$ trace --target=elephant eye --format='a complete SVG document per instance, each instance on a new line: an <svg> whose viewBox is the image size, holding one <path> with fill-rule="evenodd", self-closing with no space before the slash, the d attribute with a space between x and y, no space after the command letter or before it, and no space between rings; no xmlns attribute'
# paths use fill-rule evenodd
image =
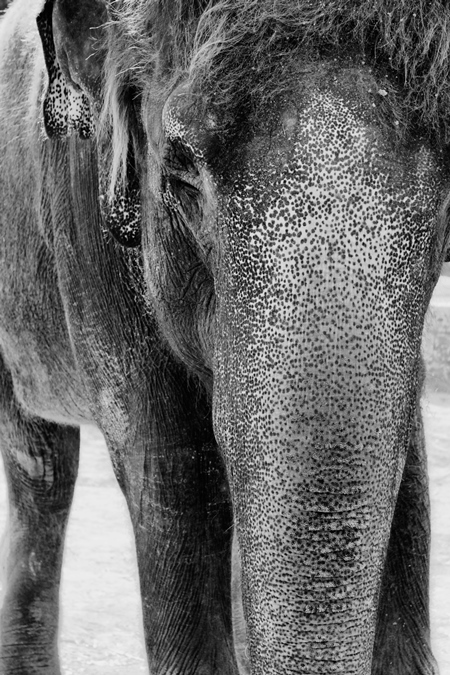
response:
<svg viewBox="0 0 450 675"><path fill-rule="evenodd" d="M171 216L175 216L177 220L181 220L183 224L188 225L194 224L199 220L201 212L201 192L196 186L173 174L163 175L161 185L163 202Z"/></svg>
<svg viewBox="0 0 450 675"><path fill-rule="evenodd" d="M184 219L192 220L198 213L201 188L201 180L193 150L185 143L176 138L167 142L164 152L163 159L162 194L164 203L169 209L177 211Z"/></svg>
<svg viewBox="0 0 450 675"><path fill-rule="evenodd" d="M188 174L194 178L199 176L199 172L197 167L193 150L179 139L175 138L166 144L163 159L164 165L170 173L183 174Z"/></svg>

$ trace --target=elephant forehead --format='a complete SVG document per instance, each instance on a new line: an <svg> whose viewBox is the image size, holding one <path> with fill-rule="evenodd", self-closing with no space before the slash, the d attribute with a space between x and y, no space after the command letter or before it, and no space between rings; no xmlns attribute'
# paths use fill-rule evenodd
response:
<svg viewBox="0 0 450 675"><path fill-rule="evenodd" d="M359 247L361 236L370 236L374 242L388 236L392 242L398 236L410 247L410 237L430 236L435 227L435 215L442 196L442 177L435 156L426 146L420 145L410 152L397 152L373 124L367 123L358 107L331 95L317 93L300 114L285 114L282 119L282 133L286 139L269 147L256 147L244 174L234 182L229 201L231 222L236 222L236 244L241 239L242 223L251 223L245 245L250 242L250 249L271 230L276 230L277 236L266 255L278 257L289 253L288 241L294 239L301 250L302 236L310 230L309 246L316 246L322 256L325 245L332 258L338 256L340 249L352 240ZM295 130L295 142L290 142ZM271 188L260 191L263 185Z"/></svg>

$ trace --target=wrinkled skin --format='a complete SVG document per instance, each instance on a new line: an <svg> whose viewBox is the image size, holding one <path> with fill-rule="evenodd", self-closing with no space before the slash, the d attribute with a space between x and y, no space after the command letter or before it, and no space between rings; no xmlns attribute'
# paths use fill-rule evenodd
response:
<svg viewBox="0 0 450 675"><path fill-rule="evenodd" d="M41 107L47 71L36 22L41 3L17 0L0 25L0 230L1 445L9 487L10 513L4 560L5 589L1 613L0 673L60 673L57 650L58 591L63 542L77 470L80 423L94 422L104 433L119 484L126 497L135 534L148 658L151 675L237 675L231 616L231 535L234 525L242 560L242 590L252 674L436 675L429 644L428 593L429 524L426 467L419 401L423 377L420 350L424 316L445 254L447 222L443 205L449 186L443 153L421 141L398 148L361 91L373 81L366 67L323 63L292 72L292 88L270 111L270 133L265 119L224 149L217 141L214 125L194 116L181 86L164 104L160 119L164 197L155 190L154 161L145 147L155 139L151 117L144 116L141 174L142 247L124 248L105 228L99 190L102 151L94 135L102 56L92 48L79 16L97 28L104 17L102 4L84 1L81 14L69 21L70 5L62 0L55 5L53 23L56 58L69 86L76 117L61 122L59 106Z"/></svg>

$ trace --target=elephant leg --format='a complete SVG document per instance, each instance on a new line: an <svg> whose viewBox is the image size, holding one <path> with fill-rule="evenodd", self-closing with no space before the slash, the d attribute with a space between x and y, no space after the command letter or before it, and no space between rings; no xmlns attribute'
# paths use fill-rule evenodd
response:
<svg viewBox="0 0 450 675"><path fill-rule="evenodd" d="M9 493L9 520L2 544L2 605L0 613L0 674L5 675L28 675L42 673L46 675L60 675L57 644L58 628L58 599L64 537L78 466L79 432L77 428L61 426L39 419L31 419L24 416L15 400L10 377L4 370L0 375L0 442Z"/></svg>
<svg viewBox="0 0 450 675"><path fill-rule="evenodd" d="M127 461L118 463L114 452L113 461L118 479L126 497L134 530L141 590L144 629L150 672L155 675L237 675L232 636L231 607L231 558L232 516L222 462L213 443L179 445L168 443L146 449L143 480L135 478L142 472ZM143 457L135 446L133 457Z"/></svg>
<svg viewBox="0 0 450 675"><path fill-rule="evenodd" d="M437 670L430 646L429 613L429 555L430 533L428 484L424 435L420 407L418 406L407 459L395 509L381 590L372 669L372 675L435 675Z"/></svg>

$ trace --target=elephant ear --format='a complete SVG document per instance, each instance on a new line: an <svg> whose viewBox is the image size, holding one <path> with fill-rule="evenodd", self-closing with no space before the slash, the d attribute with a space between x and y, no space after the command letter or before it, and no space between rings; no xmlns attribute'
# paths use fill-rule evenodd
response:
<svg viewBox="0 0 450 675"><path fill-rule="evenodd" d="M100 109L102 102L101 86L104 55L104 27L108 19L105 0L46 0L43 9L37 18L37 24L42 43L48 75L48 85L43 104L44 127L49 137L64 138L75 132L83 139L90 139L95 134L93 107ZM108 197L108 176L105 166L105 155L99 147L99 181L100 209L107 229L120 244L127 247L140 246L141 237L139 181L132 152L129 152L127 182L117 185L112 198Z"/></svg>
<svg viewBox="0 0 450 675"><path fill-rule="evenodd" d="M42 43L48 75L48 85L43 104L44 126L48 137L68 137L74 130L82 138L87 139L94 135L94 124L91 106L99 92L102 54L99 48L103 24L106 20L106 6L98 0L46 0L43 9L37 18L37 24Z"/></svg>

